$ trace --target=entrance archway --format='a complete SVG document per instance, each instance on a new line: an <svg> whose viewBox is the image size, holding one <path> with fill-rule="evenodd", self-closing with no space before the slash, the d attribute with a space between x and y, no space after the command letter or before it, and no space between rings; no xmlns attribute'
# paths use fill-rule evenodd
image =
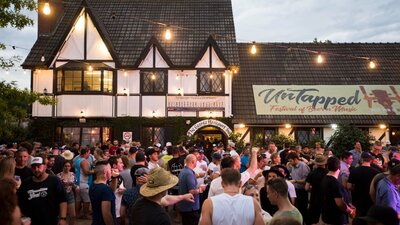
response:
<svg viewBox="0 0 400 225"><path fill-rule="evenodd" d="M187 132L187 136L191 137L192 136L199 130L205 127L215 127L219 129L224 135L228 137L232 132L232 131L227 125L220 121L213 119L206 119L208 120L203 120L198 122L191 127Z"/></svg>

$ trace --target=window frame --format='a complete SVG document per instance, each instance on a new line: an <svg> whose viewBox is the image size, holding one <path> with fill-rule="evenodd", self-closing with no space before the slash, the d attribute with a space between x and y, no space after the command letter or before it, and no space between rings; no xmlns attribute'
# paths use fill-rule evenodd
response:
<svg viewBox="0 0 400 225"><path fill-rule="evenodd" d="M110 68L105 68L101 67L97 68L93 68L93 71L99 71L101 72L100 77L101 78L100 85L100 90L85 90L84 86L85 78L85 72L91 72L83 68L63 68L54 70L55 77L54 79L55 85L55 89L54 89L56 94L79 94L102 95L114 95L116 90L115 91L116 74L116 70ZM75 90L71 91L65 91L65 72L67 71L79 71L81 75L80 78L81 76L80 83L81 81L80 91ZM111 83L112 91L105 92L105 84L104 79L105 75L105 71L109 71L112 72L112 81ZM61 78L60 80L59 74L61 71Z"/></svg>
<svg viewBox="0 0 400 225"><path fill-rule="evenodd" d="M59 129L59 133L58 135L56 131L55 138L57 142L66 144L68 143L64 143L64 138L63 140L64 134L64 129L79 129L79 139L78 143L81 145L82 145L83 137L83 129L90 129L99 128L99 142L102 143L103 143L108 140L104 140L104 133L108 128L109 135L108 139L112 138L113 130L113 127L111 126L58 126L57 125L56 130Z"/></svg>
<svg viewBox="0 0 400 225"><path fill-rule="evenodd" d="M223 68L217 68L219 69L213 68L210 68L206 69L197 69L197 75L196 73L197 79L197 93L200 95L207 95L220 96L224 96L225 94L225 75L224 77L225 69ZM221 85L222 90L218 92L213 91L212 85L210 88L211 88L211 91L201 91L201 86L202 78L201 74L204 72L209 73L214 72L221 73Z"/></svg>
<svg viewBox="0 0 400 225"><path fill-rule="evenodd" d="M140 69L140 93L143 95L166 95L168 92L168 69L152 68L150 69ZM144 82L145 74L143 73L148 73L151 72L155 73L160 72L164 73L164 80L163 78L164 86L164 90L162 91L154 91L154 88L155 84L153 84L153 86L152 91L146 92L145 93L144 86Z"/></svg>

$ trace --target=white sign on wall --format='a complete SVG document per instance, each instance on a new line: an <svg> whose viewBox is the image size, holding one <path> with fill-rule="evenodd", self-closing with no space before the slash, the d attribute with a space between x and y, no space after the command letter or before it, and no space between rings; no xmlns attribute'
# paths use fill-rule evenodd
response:
<svg viewBox="0 0 400 225"><path fill-rule="evenodd" d="M221 111L225 110L225 100L223 96L168 96L167 101L167 107L168 111L203 111L208 110L217 111Z"/></svg>
<svg viewBox="0 0 400 225"><path fill-rule="evenodd" d="M212 119L206 119L208 120L203 120L198 122L195 124L188 130L187 135L189 137L196 133L199 129L204 128L202 127L213 126L218 128L227 136L229 136L232 132L232 131L227 125L220 121Z"/></svg>
<svg viewBox="0 0 400 225"><path fill-rule="evenodd" d="M124 140L129 143L132 142L132 132L123 132L123 140Z"/></svg>

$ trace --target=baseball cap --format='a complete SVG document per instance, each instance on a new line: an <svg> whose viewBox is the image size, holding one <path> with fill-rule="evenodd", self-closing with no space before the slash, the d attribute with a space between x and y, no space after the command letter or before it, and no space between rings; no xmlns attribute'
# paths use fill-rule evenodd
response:
<svg viewBox="0 0 400 225"><path fill-rule="evenodd" d="M133 154L137 152L138 150L139 149L135 146L131 147L130 146L129 153L132 154Z"/></svg>
<svg viewBox="0 0 400 225"><path fill-rule="evenodd" d="M212 158L216 159L217 160L221 160L222 157L221 154L220 154L216 152L217 153L213 153Z"/></svg>
<svg viewBox="0 0 400 225"><path fill-rule="evenodd" d="M166 145L167 147L172 146L172 143L171 142L167 142Z"/></svg>
<svg viewBox="0 0 400 225"><path fill-rule="evenodd" d="M43 158L41 157L34 157L31 162L31 165L38 165L43 164Z"/></svg>
<svg viewBox="0 0 400 225"><path fill-rule="evenodd" d="M140 167L142 168L138 168L135 172L134 175L137 176L141 176L145 174L148 174L149 173L149 169L145 167Z"/></svg>
<svg viewBox="0 0 400 225"><path fill-rule="evenodd" d="M150 155L156 152L159 152L157 151L152 147L148 147L146 151L146 155Z"/></svg>
<svg viewBox="0 0 400 225"><path fill-rule="evenodd" d="M159 148L161 147L161 144L160 143L157 143L153 145Z"/></svg>

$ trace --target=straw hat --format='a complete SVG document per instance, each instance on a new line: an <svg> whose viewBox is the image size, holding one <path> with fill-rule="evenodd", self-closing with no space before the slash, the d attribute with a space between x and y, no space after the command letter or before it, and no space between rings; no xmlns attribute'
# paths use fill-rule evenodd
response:
<svg viewBox="0 0 400 225"><path fill-rule="evenodd" d="M60 155L67 160L72 160L74 156L73 154L70 150L66 150Z"/></svg>
<svg viewBox="0 0 400 225"><path fill-rule="evenodd" d="M149 171L147 184L142 185L142 186L140 190L140 194L145 197L151 197L156 195L173 187L178 183L179 179L175 176L171 174L171 173L160 167L155 168Z"/></svg>
<svg viewBox="0 0 400 225"><path fill-rule="evenodd" d="M317 154L314 161L312 162L316 165L323 165L327 164L327 159L324 155L320 154Z"/></svg>

